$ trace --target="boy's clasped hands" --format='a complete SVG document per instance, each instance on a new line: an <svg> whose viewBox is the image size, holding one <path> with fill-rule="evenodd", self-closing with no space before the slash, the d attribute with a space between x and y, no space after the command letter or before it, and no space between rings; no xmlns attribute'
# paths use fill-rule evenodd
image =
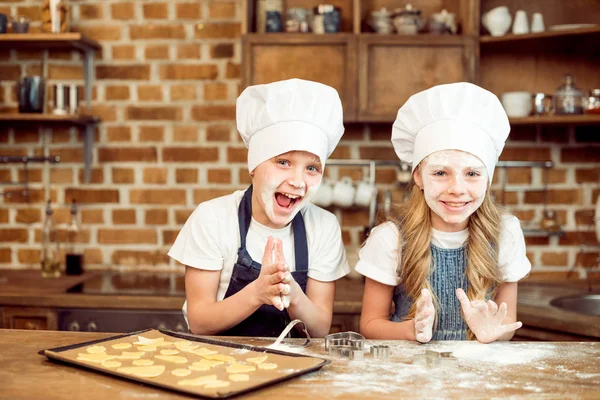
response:
<svg viewBox="0 0 600 400"><path fill-rule="evenodd" d="M262 304L272 305L281 311L288 308L298 290L301 290L293 278L284 258L282 248L282 243L280 239L269 237L267 242L262 260L262 265L259 276L254 282L256 293Z"/></svg>
<svg viewBox="0 0 600 400"><path fill-rule="evenodd" d="M465 321L479 342L484 343L489 343L494 341L506 333L514 331L522 326L522 322L518 322L502 325L507 313L507 305L503 302L499 306L492 300L485 301L481 300L470 301L463 289L459 288L456 291L456 295L460 303ZM422 343L426 343L430 341L432 337L432 331L435 315L435 310L431 293L428 289L422 289L421 294L416 304L416 311L414 320L415 330L415 339Z"/></svg>

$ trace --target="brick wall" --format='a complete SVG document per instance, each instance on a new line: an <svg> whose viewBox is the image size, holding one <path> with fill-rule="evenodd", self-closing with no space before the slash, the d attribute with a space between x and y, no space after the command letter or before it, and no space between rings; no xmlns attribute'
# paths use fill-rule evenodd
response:
<svg viewBox="0 0 600 400"><path fill-rule="evenodd" d="M91 183L83 183L83 160L81 132L69 126L58 126L51 132L40 132L36 126L0 126L0 155L41 155L44 141L48 140L50 153L61 156L61 163L49 168L50 191L59 224L68 222L68 203L73 197L81 205L87 268L121 266L143 268L181 268L169 262L166 252L190 213L198 203L247 186L246 151L235 130L235 98L239 92L241 51L240 35L241 7L236 0L120 1L72 0L73 30L84 32L101 43L102 50L97 59L92 111L104 119L97 131ZM564 278L566 269L573 264L578 250L575 217L593 209L593 202L600 192L600 133L597 127L537 129L531 128L514 130L503 156L505 160L552 160L558 165L549 174L548 208L556 210L567 234L564 238L528 238L528 253L536 268L536 273L559 279ZM44 205L44 165L31 165L28 172L32 192L27 200L16 194L7 199L0 198L0 267L24 268L37 267L40 259L39 238ZM538 226L542 215L543 191L543 178L541 169L525 169L497 171L494 188L510 209L529 226ZM344 137L333 158L396 159L389 141L390 124L362 125L348 125ZM15 81L23 73L39 73L39 52L0 52L0 109L16 109ZM82 82L82 61L77 54L51 52L48 82ZM358 246L369 217L366 210L334 210L342 222L344 242ZM0 12L12 15L24 15L33 19L33 30L39 30L39 1L32 0L0 1ZM377 169L377 181L381 190L394 189L394 198L400 200L403 192L395 185L396 171L389 166ZM0 164L0 182L23 180L24 172L21 166ZM329 167L326 172L333 178L348 175L359 181L365 172L360 168ZM590 252L581 261L577 271L586 272L599 254ZM509 191L502 196L502 179L505 174ZM591 231L584 236L590 244L593 240Z"/></svg>

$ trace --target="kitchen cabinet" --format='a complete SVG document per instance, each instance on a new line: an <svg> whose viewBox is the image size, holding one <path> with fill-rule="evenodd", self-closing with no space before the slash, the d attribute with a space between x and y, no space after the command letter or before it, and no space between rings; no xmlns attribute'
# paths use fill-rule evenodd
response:
<svg viewBox="0 0 600 400"><path fill-rule="evenodd" d="M295 77L315 80L331 85L341 93L346 122L389 122L394 120L397 110L412 94L437 84L464 81L477 83L498 95L510 91L521 91L553 93L560 84L565 73L576 75L576 84L585 91L600 86L599 62L597 46L600 33L599 26L557 30L521 35L508 34L501 37L490 37L480 24L481 14L497 6L508 6L512 16L519 9L525 10L529 17L535 12L543 13L546 28L560 24L597 23L594 19L600 12L600 3L585 1L564 2L559 0L535 1L511 0L415 0L410 2L427 17L444 9L456 15L461 27L460 35L417 34L412 36L375 34L365 24L371 12L385 7L390 11L403 5L395 0L333 0L329 2L342 10L341 33L323 34L256 33L256 12L257 0L244 0L243 5L243 86ZM511 118L512 125L578 124L600 124L600 114L568 117ZM322 3L318 0L286 0L287 8L297 7L310 8ZM282 18L285 23L285 9Z"/></svg>
<svg viewBox="0 0 600 400"><path fill-rule="evenodd" d="M56 310L45 308L19 307L4 307L0 309L2 324L1 328L8 329L41 330L58 330Z"/></svg>

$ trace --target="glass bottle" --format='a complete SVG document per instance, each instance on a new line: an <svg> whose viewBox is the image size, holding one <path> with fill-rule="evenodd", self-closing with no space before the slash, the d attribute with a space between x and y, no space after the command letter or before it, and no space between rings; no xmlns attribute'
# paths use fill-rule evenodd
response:
<svg viewBox="0 0 600 400"><path fill-rule="evenodd" d="M42 276L45 278L58 278L61 274L60 243L57 230L53 218L53 212L51 207L50 200L48 200L46 210L46 216L41 234L42 256L41 264Z"/></svg>
<svg viewBox="0 0 600 400"><path fill-rule="evenodd" d="M572 75L568 74L564 78L564 82L557 90L554 96L554 104L555 114L583 114L584 110L584 99L582 91L575 85L575 79Z"/></svg>
<svg viewBox="0 0 600 400"><path fill-rule="evenodd" d="M66 263L66 275L81 275L83 272L83 257L82 250L80 246L81 234L81 225L79 219L78 207L75 200L72 200L72 204L70 212L70 220L67 231Z"/></svg>

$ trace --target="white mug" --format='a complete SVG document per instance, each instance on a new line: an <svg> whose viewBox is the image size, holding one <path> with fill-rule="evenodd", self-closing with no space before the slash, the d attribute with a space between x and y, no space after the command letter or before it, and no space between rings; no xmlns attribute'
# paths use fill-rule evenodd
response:
<svg viewBox="0 0 600 400"><path fill-rule="evenodd" d="M354 204L358 206L366 207L370 206L371 203L375 197L377 192L375 186L367 181L363 181L358 184L356 188L354 199Z"/></svg>
<svg viewBox="0 0 600 400"><path fill-rule="evenodd" d="M529 28L526 11L522 10L518 10L515 15L514 22L512 28L512 33L517 35L529 33Z"/></svg>
<svg viewBox="0 0 600 400"><path fill-rule="evenodd" d="M354 200L355 190L354 186L350 177L344 177L334 185L333 194L333 204L340 207L348 207L352 206Z"/></svg>
<svg viewBox="0 0 600 400"><path fill-rule="evenodd" d="M324 178L317 192L312 198L312 203L318 206L323 207L327 207L331 206L333 198L333 184L329 180Z"/></svg>
<svg viewBox="0 0 600 400"><path fill-rule="evenodd" d="M540 13L535 13L532 15L531 28L531 32L541 32L545 31L545 26L543 18L543 15Z"/></svg>

